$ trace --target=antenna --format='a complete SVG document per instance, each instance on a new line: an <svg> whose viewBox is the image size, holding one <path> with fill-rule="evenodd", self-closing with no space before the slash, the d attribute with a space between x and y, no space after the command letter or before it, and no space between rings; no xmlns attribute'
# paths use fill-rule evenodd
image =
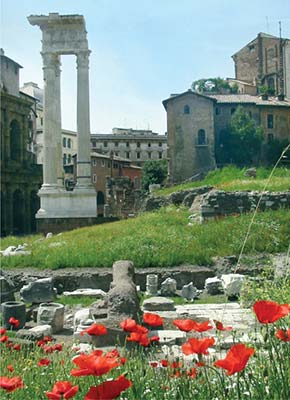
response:
<svg viewBox="0 0 290 400"><path fill-rule="evenodd" d="M279 37L281 40L282 36L282 26L281 21L277 22L279 23Z"/></svg>

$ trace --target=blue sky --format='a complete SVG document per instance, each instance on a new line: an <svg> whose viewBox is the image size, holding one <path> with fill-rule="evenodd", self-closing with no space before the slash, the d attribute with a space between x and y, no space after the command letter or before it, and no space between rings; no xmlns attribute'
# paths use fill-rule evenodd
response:
<svg viewBox="0 0 290 400"><path fill-rule="evenodd" d="M47 14L52 11L62 14L81 14L85 17L88 34L89 47L92 51L90 61L91 132L109 133L113 127L129 127L141 129L151 129L163 134L166 130L166 115L161 102L171 94L186 91L194 80L210 77L234 77L234 67L230 56L255 37L259 31L279 35L278 20L282 21L282 36L290 38L290 0L282 0L134 0L1 0L1 43L6 55L22 65L21 82L33 81L42 86L41 33L40 29L29 24L26 17L32 14ZM63 128L76 129L76 75L75 60L73 56L64 56L62 60L62 116Z"/></svg>

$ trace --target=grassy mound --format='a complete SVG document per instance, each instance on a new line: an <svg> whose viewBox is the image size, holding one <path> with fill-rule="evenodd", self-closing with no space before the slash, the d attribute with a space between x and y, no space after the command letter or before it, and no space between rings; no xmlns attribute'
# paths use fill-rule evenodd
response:
<svg viewBox="0 0 290 400"><path fill-rule="evenodd" d="M171 207L152 213L145 213L137 218L65 232L49 239L44 239L39 236L21 237L8 237L2 240L1 247L3 249L10 245L16 245L26 242L32 254L27 256L1 257L1 268L8 268L21 267L50 268L55 269L69 267L111 267L113 262L122 259L131 259L137 268L146 267L161 267L174 266L186 263L205 265L211 265L213 256L224 256L234 254L239 254L252 217L252 214L237 216L227 217L217 221L210 221L201 225L188 226L188 210ZM290 210L277 210L257 214L244 250L245 254L253 254L261 252L269 253L287 251L290 239Z"/></svg>
<svg viewBox="0 0 290 400"><path fill-rule="evenodd" d="M255 190L260 191L264 190L275 191L283 191L290 190L290 169L284 168L277 168L272 176L270 180L268 180L271 170L261 167L257 169L257 178L251 178L245 177L246 168L241 169L234 166L230 166L222 169L211 171L203 180L194 182L189 182L156 191L154 194L161 196L165 196L175 191L186 190L205 185L213 186L217 189L228 191L245 190Z"/></svg>

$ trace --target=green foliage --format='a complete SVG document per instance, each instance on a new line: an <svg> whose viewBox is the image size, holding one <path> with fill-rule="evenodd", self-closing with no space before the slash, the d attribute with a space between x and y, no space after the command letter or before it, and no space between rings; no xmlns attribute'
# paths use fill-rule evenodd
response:
<svg viewBox="0 0 290 400"><path fill-rule="evenodd" d="M258 87L258 90L259 94L263 95L267 94L266 95L272 96L275 95L275 89L265 85L262 85Z"/></svg>
<svg viewBox="0 0 290 400"><path fill-rule="evenodd" d="M25 256L1 257L1 268L32 267L42 269L49 268L56 269L70 267L105 267L110 268L115 261L122 259L131 259L137 268L146 267L163 267L176 266L185 263L196 265L212 265L212 257L239 254L252 216L251 214L227 217L217 221L210 221L201 225L188 226L189 210L170 207L151 213L146 213L136 218L64 232L61 235L39 241L24 237L19 238L9 237L2 240L2 249L10 245L16 245L26 242L32 254ZM256 217L245 247L245 254L254 254L262 252L275 253L287 250L290 238L290 211L281 209L276 211L259 213ZM53 246L54 242L60 242L60 246Z"/></svg>
<svg viewBox="0 0 290 400"><path fill-rule="evenodd" d="M232 86L231 86L228 81L220 77L216 77L218 78L212 78L200 79L192 83L192 90L196 91L200 93L204 93L208 92L213 93L237 93L238 89L237 83Z"/></svg>
<svg viewBox="0 0 290 400"><path fill-rule="evenodd" d="M213 186L217 189L228 191L243 190L259 190L280 191L285 191L290 189L290 169L284 168L276 168L274 173L268 182L268 178L271 172L271 169L261 167L257 168L257 174L256 179L245 177L246 168L239 168L233 165L211 171L210 171L206 177L201 181L189 182L161 189L153 193L158 196L166 196L175 191L192 189L196 187L207 185Z"/></svg>
<svg viewBox="0 0 290 400"><path fill-rule="evenodd" d="M248 165L253 163L257 163L260 154L261 146L263 139L263 132L260 127L256 127L255 122L243 108L239 106L231 119L231 124L229 129L221 132L220 142L218 144L217 149L217 163L227 163L231 162L238 164Z"/></svg>
<svg viewBox="0 0 290 400"><path fill-rule="evenodd" d="M289 144L287 140L281 141L281 142L275 138L273 140L266 144L266 155L267 163L271 165L275 165L275 164L280 157L283 151L287 146ZM290 162L290 148L285 154L285 159L282 160L282 162L286 161Z"/></svg>
<svg viewBox="0 0 290 400"><path fill-rule="evenodd" d="M146 191L149 189L149 185L154 184L162 184L166 178L167 176L167 164L166 160L149 160L144 163L142 175L142 189Z"/></svg>

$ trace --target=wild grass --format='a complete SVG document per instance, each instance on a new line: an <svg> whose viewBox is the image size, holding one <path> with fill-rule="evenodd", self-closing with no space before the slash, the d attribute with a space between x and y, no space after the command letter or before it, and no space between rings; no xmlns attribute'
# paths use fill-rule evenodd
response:
<svg viewBox="0 0 290 400"><path fill-rule="evenodd" d="M228 191L245 190L255 190L260 191L265 189L271 191L283 191L290 190L290 169L284 168L277 168L269 181L268 180L271 170L263 167L257 168L257 174L256 178L245 177L246 168L241 169L234 166L230 166L209 172L207 176L202 180L194 182L189 182L178 185L176 185L153 192L157 196L166 196L175 191L186 190L205 185L214 186L216 189Z"/></svg>
<svg viewBox="0 0 290 400"><path fill-rule="evenodd" d="M252 215L248 214L237 216L232 216L207 222L201 225L188 226L189 210L170 207L151 213L145 213L137 218L65 232L48 239L30 236L26 237L8 237L2 240L1 247L3 249L10 245L16 245L26 242L32 255L24 256L1 257L1 268L30 267L42 269L48 268L55 269L70 267L105 267L110 268L115 261L122 259L128 259L133 261L136 268L147 267L164 267L180 265L186 263L198 265L211 265L213 256L226 256L239 253L241 249ZM257 213L244 249L244 254L271 253L287 251L290 240L290 210L281 210Z"/></svg>

